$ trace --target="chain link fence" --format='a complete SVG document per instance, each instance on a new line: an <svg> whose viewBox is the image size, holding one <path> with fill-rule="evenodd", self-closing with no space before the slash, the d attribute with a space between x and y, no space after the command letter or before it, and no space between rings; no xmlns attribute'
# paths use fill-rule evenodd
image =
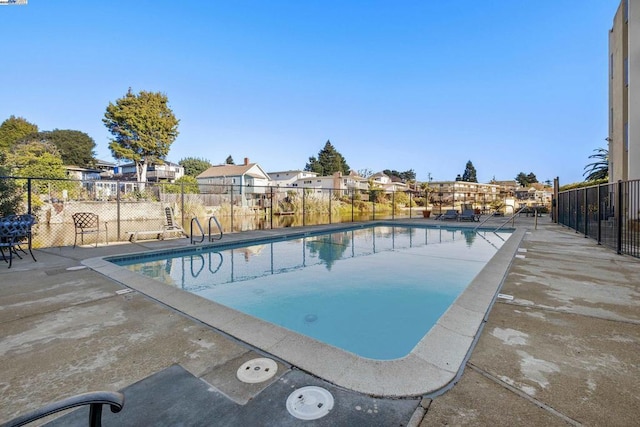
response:
<svg viewBox="0 0 640 427"><path fill-rule="evenodd" d="M225 233L253 230L349 222L423 217L423 211L429 211L435 216L449 209L474 209L481 213L500 211L507 214L515 211L506 197L494 194L462 194L444 191L426 191L387 192L378 188L365 190L357 189L240 186L236 185L149 183L109 180L84 180L0 177L0 184L3 189L2 200L17 196L21 202L9 213L31 213L38 218L33 230L33 247L38 248L73 245L76 236L73 215L80 212L97 213L103 232L85 237L84 244L94 244L96 238L113 242L130 240L132 234L161 230L167 225L166 208L171 208L177 224L182 226L186 234L200 240L202 230L207 234L211 216L215 216Z"/></svg>

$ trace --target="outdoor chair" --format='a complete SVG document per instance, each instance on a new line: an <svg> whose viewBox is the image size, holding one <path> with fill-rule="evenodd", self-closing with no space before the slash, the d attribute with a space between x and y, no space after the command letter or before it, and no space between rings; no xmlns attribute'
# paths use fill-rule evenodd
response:
<svg viewBox="0 0 640 427"><path fill-rule="evenodd" d="M170 207L165 207L166 224L164 228L164 232L177 232L187 237L188 237L187 233L184 231L183 227L179 225L176 221L174 217L173 209Z"/></svg>
<svg viewBox="0 0 640 427"><path fill-rule="evenodd" d="M77 238L79 234L81 237L81 244L84 244L84 234L95 234L96 236L95 246L97 247L99 239L99 234L104 231L105 235L105 243L108 244L108 230L106 221L104 224L104 229L100 230L100 224L99 217L97 214L89 212L79 212L72 215L74 223L75 231L74 245L72 246L75 248L77 244Z"/></svg>
<svg viewBox="0 0 640 427"><path fill-rule="evenodd" d="M459 222L460 221L479 221L479 215L475 213L473 209L465 209L458 217Z"/></svg>
<svg viewBox="0 0 640 427"><path fill-rule="evenodd" d="M452 210L448 210L438 219L445 220L457 220L458 218L458 214L456 210L450 209Z"/></svg>
<svg viewBox="0 0 640 427"><path fill-rule="evenodd" d="M31 237L31 228L35 221L35 217L31 215L13 215L0 219L0 250L4 261L9 263L9 268L11 268L14 254L21 258L17 251L19 250L26 254L20 245L26 238L28 241L28 249L34 261L36 261L35 257L32 252ZM8 257L8 261L4 250L7 249Z"/></svg>
<svg viewBox="0 0 640 427"><path fill-rule="evenodd" d="M132 243L136 242L139 236L144 235L156 235L157 239L164 240L167 233L179 233L185 237L189 237L181 225L175 221L173 210L171 207L164 207L165 223L162 229L128 231L129 239Z"/></svg>

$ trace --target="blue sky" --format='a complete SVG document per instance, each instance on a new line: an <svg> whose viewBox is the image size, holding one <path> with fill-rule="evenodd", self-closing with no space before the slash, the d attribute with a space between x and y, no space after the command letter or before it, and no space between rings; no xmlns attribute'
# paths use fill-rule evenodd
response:
<svg viewBox="0 0 640 427"><path fill-rule="evenodd" d="M26 6L0 6L3 80L0 86L0 121L16 114L38 125L41 130L74 129L88 133L95 141L97 158L112 160L108 145L110 136L102 122L106 106L126 93L127 89L165 92L176 116L180 119L179 134L167 159L176 162L185 157L201 157L218 165L230 154L238 164L246 157L269 171L300 169L330 140L353 170L414 169L419 180L450 180L463 173L467 160L473 161L480 182L513 178L520 172L534 172L541 182L559 176L561 184L580 181L593 149L606 146L608 83L607 79L608 35L619 0L508 0L336 1L332 0L210 1L130 1L30 0Z"/></svg>

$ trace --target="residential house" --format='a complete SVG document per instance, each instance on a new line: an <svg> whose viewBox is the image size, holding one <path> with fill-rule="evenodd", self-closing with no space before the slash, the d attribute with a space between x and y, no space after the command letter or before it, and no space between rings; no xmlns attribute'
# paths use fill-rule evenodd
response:
<svg viewBox="0 0 640 427"><path fill-rule="evenodd" d="M200 193L217 194L236 194L240 196L242 206L254 206L258 200L260 204L269 190L270 176L256 163L250 163L248 158L244 158L244 164L240 165L225 164L210 167L196 177L199 187Z"/></svg>
<svg viewBox="0 0 640 427"><path fill-rule="evenodd" d="M451 207L457 210L461 210L465 207L470 206L485 211L490 210L492 203L500 199L500 186L495 184L489 184L461 181L433 181L429 183L430 193L430 204L442 207Z"/></svg>
<svg viewBox="0 0 640 427"><path fill-rule="evenodd" d="M348 188L341 172L336 172L332 175L326 176L317 176L300 178L293 183L292 187L304 188L308 190L307 195L310 192L320 195L329 190L334 190L334 194L344 195L348 193Z"/></svg>
<svg viewBox="0 0 640 427"><path fill-rule="evenodd" d="M292 187L297 181L302 180L309 179L317 176L317 173L308 171L294 170L287 171L269 172L268 175L270 178L270 185L276 187Z"/></svg>
<svg viewBox="0 0 640 427"><path fill-rule="evenodd" d="M181 165L166 161L163 164L149 164L147 167L147 182L170 182L172 183L184 175L184 169ZM118 167L119 174L122 179L136 180L137 176L136 163L128 163Z"/></svg>

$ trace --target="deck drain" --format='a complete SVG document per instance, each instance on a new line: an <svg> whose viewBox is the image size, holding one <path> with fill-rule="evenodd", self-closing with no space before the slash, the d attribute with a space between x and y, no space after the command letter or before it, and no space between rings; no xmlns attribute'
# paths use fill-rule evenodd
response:
<svg viewBox="0 0 640 427"><path fill-rule="evenodd" d="M333 407L334 403L333 397L329 391L323 388L314 386L307 386L296 390L287 397L286 405L288 412L293 416L302 420L313 420L321 418L328 414Z"/></svg>
<svg viewBox="0 0 640 427"><path fill-rule="evenodd" d="M278 367L274 360L266 358L256 358L246 362L240 366L237 371L237 378L241 381L247 383L258 383L263 382L273 377L277 372Z"/></svg>

